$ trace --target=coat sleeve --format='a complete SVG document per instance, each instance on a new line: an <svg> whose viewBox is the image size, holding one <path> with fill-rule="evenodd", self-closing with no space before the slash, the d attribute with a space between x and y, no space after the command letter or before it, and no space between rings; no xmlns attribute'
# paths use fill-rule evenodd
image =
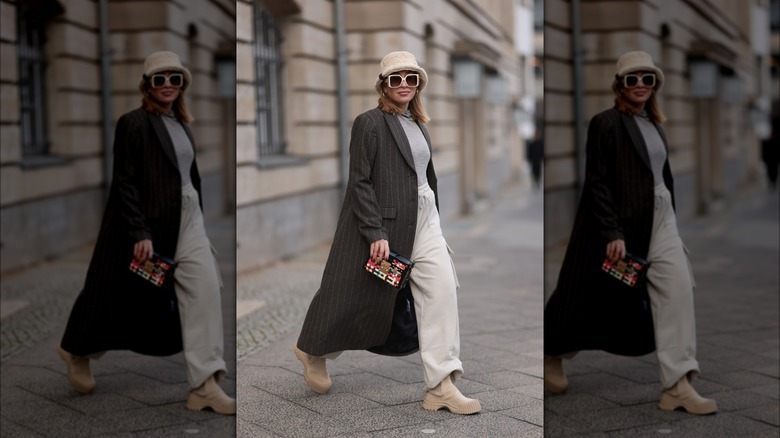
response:
<svg viewBox="0 0 780 438"><path fill-rule="evenodd" d="M118 120L115 134L114 145L113 184L115 185L119 200L119 212L125 223L128 233L134 242L152 238L151 232L141 208L141 203L138 188L137 155L142 149L141 144L141 133L139 128L128 116L124 116Z"/></svg>
<svg viewBox="0 0 780 438"><path fill-rule="evenodd" d="M601 231L601 235L608 241L624 239L624 232L619 223L618 217L616 213L610 176L614 171L608 164L614 160L609 160L609 156L615 152L616 142L615 130L618 129L615 122L609 120L605 115L601 114L593 118L588 129L588 134L586 146L586 182L585 189L591 199L592 213Z"/></svg>
<svg viewBox="0 0 780 438"><path fill-rule="evenodd" d="M389 233L382 225L382 220L378 203L372 181L373 166L377 150L377 141L373 121L368 116L360 115L354 122L351 134L348 190L348 194L352 199L352 206L353 212L358 222L359 231L369 244L381 239L389 240Z"/></svg>

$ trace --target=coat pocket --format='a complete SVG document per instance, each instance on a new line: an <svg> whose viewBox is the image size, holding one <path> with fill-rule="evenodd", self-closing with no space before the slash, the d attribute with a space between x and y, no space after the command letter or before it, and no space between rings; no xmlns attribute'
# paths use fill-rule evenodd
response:
<svg viewBox="0 0 780 438"><path fill-rule="evenodd" d="M448 252L451 265L456 288L460 288L460 285L455 266L452 256L454 252L449 245L445 242L446 247Z"/></svg>
<svg viewBox="0 0 780 438"><path fill-rule="evenodd" d="M396 208L394 207L380 207L380 214L383 219L392 219L396 218Z"/></svg>

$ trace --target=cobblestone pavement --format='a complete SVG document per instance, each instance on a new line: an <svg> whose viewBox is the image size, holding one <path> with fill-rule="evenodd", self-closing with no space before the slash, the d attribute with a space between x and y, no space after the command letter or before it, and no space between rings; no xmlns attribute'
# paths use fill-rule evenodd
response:
<svg viewBox="0 0 780 438"><path fill-rule="evenodd" d="M419 354L402 357L384 357L361 351L349 351L327 365L335 384L328 395L317 395L306 386L302 377L302 367L291 351L300 330L309 302L318 288L328 249L327 245L294 259L254 272L238 275L238 380L239 412L237 427L238 437L287 436L399 436L434 435L451 437L496 436L542 436L543 425L542 384L542 195L511 188L491 209L471 216L443 222L445 236L455 251L454 259L461 285L459 292L461 350L465 373L458 386L467 395L481 399L483 412L473 416L457 416L446 411L430 412L423 410L421 404L424 386Z"/></svg>
<svg viewBox="0 0 780 438"><path fill-rule="evenodd" d="M311 291L318 288L324 266L319 260L309 263L299 261L280 263L272 269L268 269L241 276L238 286L238 308L240 312L250 312L244 316L240 313L237 322L237 357L240 361L282 339L291 331L301 324L311 297ZM308 255L323 259L327 257L326 248L318 248Z"/></svg>
<svg viewBox="0 0 780 438"><path fill-rule="evenodd" d="M714 398L718 403L720 412L711 416L696 417L680 411L664 413L657 406L661 391L655 354L634 358L617 356L597 351L582 352L572 360L565 360L563 365L571 383L565 394L556 396L545 392L545 437L639 437L662 436L687 437L780 437L780 273L778 191L751 190L742 194L733 206L720 212L680 223L680 234L689 248L696 281L695 300L699 359L702 376L693 384L703 396ZM551 264L547 268L557 271L558 267ZM563 256L559 247L558 260Z"/></svg>
<svg viewBox="0 0 780 438"><path fill-rule="evenodd" d="M17 272L3 275L0 287L0 302L3 311L0 321L0 373L0 437L140 436L147 437L181 435L191 435L228 437L235 435L235 417L228 417L209 412L191 412L184 407L189 387L182 354L159 358L122 351L110 352L98 361L92 361L92 369L98 385L91 395L81 396L67 383L65 366L55 353L73 303L83 285L92 248L86 246L63 257ZM220 384L228 394L235 394L235 222L231 217L207 225L210 238L219 252L218 257L224 283L222 306L225 325L225 356L230 376Z"/></svg>

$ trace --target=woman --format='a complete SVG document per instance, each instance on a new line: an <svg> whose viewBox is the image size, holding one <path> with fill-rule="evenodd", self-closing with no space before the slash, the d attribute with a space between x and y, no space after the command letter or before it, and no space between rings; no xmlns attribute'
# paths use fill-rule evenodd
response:
<svg viewBox="0 0 780 438"><path fill-rule="evenodd" d="M58 352L68 368L68 380L79 393L88 394L96 387L89 361L108 350L128 349L142 354L162 356L184 351L188 378L191 389L186 405L189 409L200 410L208 407L221 414L236 414L235 400L227 396L216 383L227 371L223 356L223 335L219 272L205 231L201 209L201 183L195 158L194 142L188 125L192 119L185 104L184 93L191 83L191 75L173 52L162 51L151 54L144 63L144 72L139 88L143 95L142 106L122 116L117 123L114 145L113 180L102 223L83 289L75 303ZM129 270L131 259L148 260L155 252L178 262L172 288L160 288L145 281Z"/></svg>
<svg viewBox="0 0 780 438"><path fill-rule="evenodd" d="M310 306L294 352L304 366L304 379L315 392L322 394L329 392L332 384L326 368L325 358L334 359L342 350L380 349L389 336L397 290L365 271L364 266L368 258L387 259L391 248L402 256L410 257L415 265L410 277L426 390L422 407L429 410L447 409L456 414L473 414L481 410L479 401L464 397L453 384L464 373L459 356L459 332L456 290L458 284L449 250L440 227L438 209L437 181L432 161L429 135L423 124L428 121L420 95L428 80L425 70L419 67L413 54L401 51L390 53L380 61L381 72L375 84L379 97L379 106L358 116L352 127L348 187L321 285Z"/></svg>
<svg viewBox="0 0 780 438"><path fill-rule="evenodd" d="M659 406L665 410L683 409L694 414L709 414L717 411L716 401L700 397L689 383L699 375L699 366L695 356L696 347L692 271L677 229L674 210L673 181L669 165L666 138L660 124L665 120L656 96L665 81L662 71L655 66L649 54L636 51L627 53L619 58L612 88L616 95L614 107L595 116L590 123L587 141L586 179L575 222L556 288L545 308L545 386L554 393L564 392L568 384L560 359L584 349L599 349L621 355L644 355L656 349L663 389ZM613 261L623 258L627 253L648 260L651 264L644 284L632 291L601 271L600 266L606 257Z"/></svg>

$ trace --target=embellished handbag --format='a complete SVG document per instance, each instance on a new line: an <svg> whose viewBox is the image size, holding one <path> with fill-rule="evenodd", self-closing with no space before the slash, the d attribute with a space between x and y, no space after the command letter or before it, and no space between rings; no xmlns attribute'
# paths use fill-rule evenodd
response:
<svg viewBox="0 0 780 438"><path fill-rule="evenodd" d="M602 264L602 270L612 277L629 287L633 287L641 283L645 280L650 264L647 260L634 256L627 252L624 258L613 263L607 257Z"/></svg>
<svg viewBox="0 0 780 438"><path fill-rule="evenodd" d="M133 258L129 266L130 271L136 274L153 285L159 287L166 287L173 283L173 274L178 264L172 260L162 256L155 252L152 258L143 261Z"/></svg>
<svg viewBox="0 0 780 438"><path fill-rule="evenodd" d="M401 289L406 285L413 267L414 263L391 250L388 259L377 262L370 256L365 265L366 270L394 287Z"/></svg>

